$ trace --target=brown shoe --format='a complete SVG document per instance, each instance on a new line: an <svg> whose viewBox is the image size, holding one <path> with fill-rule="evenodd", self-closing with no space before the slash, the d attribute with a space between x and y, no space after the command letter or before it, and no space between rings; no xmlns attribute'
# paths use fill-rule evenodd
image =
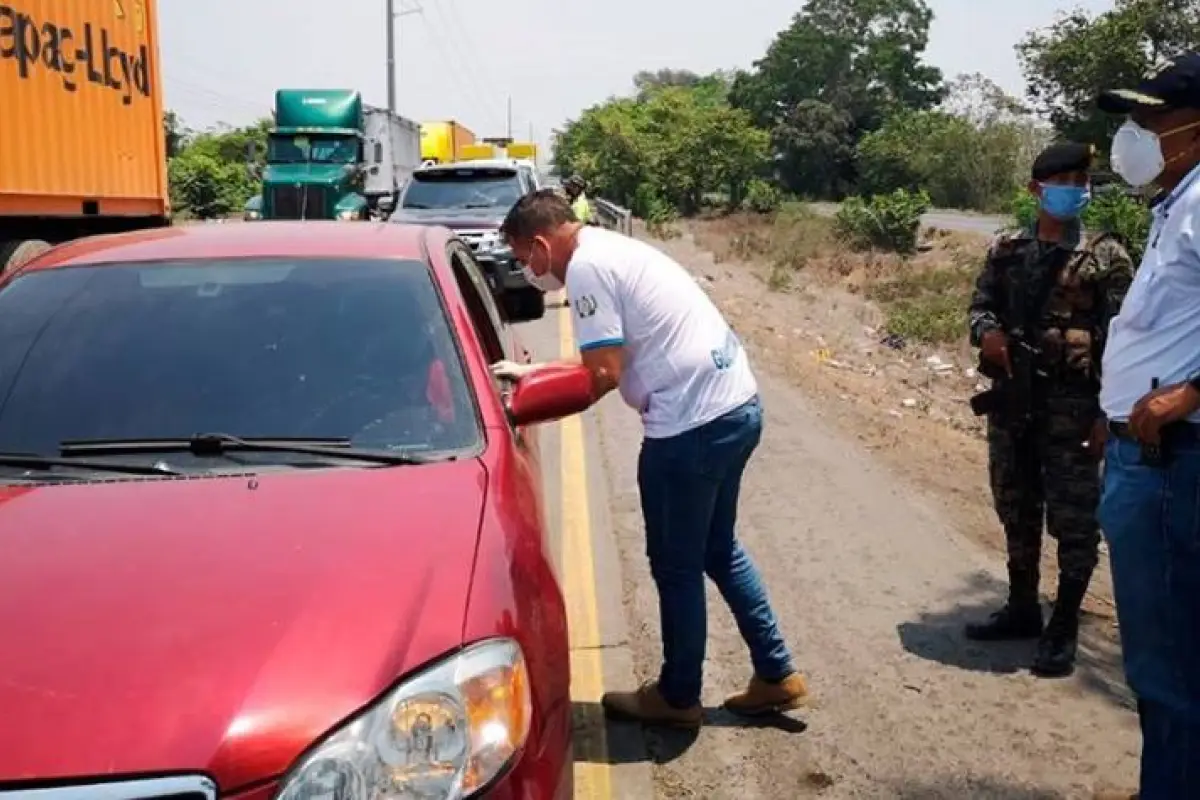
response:
<svg viewBox="0 0 1200 800"><path fill-rule="evenodd" d="M610 692L603 695L601 702L606 715L613 719L641 722L645 724L683 728L699 728L702 721L702 708L698 703L690 708L678 709L668 704L659 692L657 682L650 681L634 692Z"/></svg>
<svg viewBox="0 0 1200 800"><path fill-rule="evenodd" d="M798 673L793 673L779 683L769 683L756 676L752 678L746 690L728 697L723 706L731 712L745 716L755 716L797 709L807 704L810 698L804 678Z"/></svg>

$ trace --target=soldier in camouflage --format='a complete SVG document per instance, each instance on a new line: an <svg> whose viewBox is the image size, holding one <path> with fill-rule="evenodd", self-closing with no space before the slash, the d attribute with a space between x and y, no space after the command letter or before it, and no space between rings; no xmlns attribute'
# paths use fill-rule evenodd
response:
<svg viewBox="0 0 1200 800"><path fill-rule="evenodd" d="M1039 200L1038 218L1032 229L1002 234L992 243L968 310L971 343L981 349L981 361L1012 384L1014 358L1030 358L1028 412L1019 418L1004 407L987 411L990 480L994 503L1007 540L1009 588L1007 603L986 622L967 625L966 637L980 641L1040 639L1031 671L1040 676L1063 676L1073 673L1081 604L1098 559L1099 532L1096 514L1099 501L1103 424L1098 402L1101 356L1110 320L1117 314L1133 275L1134 263L1118 239L1108 235L1083 236L1079 217L1090 198L1089 170L1094 156L1090 146L1067 142L1051 145L1035 159L1029 189ZM1058 543L1059 580L1057 598L1048 625L1044 623L1038 595L1043 524ZM995 388L1012 391L1001 376Z"/></svg>

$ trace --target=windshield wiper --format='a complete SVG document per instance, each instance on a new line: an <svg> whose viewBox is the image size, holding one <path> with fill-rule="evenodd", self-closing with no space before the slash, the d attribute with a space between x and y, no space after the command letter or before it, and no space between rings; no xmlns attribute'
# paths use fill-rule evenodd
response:
<svg viewBox="0 0 1200 800"><path fill-rule="evenodd" d="M400 208L405 209L427 210L431 207L424 204L412 203L406 203Z"/></svg>
<svg viewBox="0 0 1200 800"><path fill-rule="evenodd" d="M187 452L199 457L217 456L235 452L272 452L310 455L336 459L347 459L394 465L412 465L429 463L433 460L415 454L363 449L352 447L350 440L344 438L304 439L257 437L242 437L221 433L210 433L190 437L165 439L83 440L64 441L60 445L60 453L64 458L87 455L147 454L177 452Z"/></svg>
<svg viewBox="0 0 1200 800"><path fill-rule="evenodd" d="M0 466L49 471L62 467L80 470L89 470L113 472L135 475L179 475L180 473L163 464L145 465L103 461L80 460L75 458L43 456L34 454L0 452Z"/></svg>
<svg viewBox="0 0 1200 800"><path fill-rule="evenodd" d="M487 203L469 203L462 206L465 209L476 209L497 207L500 204L493 202Z"/></svg>

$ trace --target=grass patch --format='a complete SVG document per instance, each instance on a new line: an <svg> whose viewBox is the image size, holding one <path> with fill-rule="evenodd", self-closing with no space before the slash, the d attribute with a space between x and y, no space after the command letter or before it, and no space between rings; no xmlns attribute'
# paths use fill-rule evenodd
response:
<svg viewBox="0 0 1200 800"><path fill-rule="evenodd" d="M707 218L693 228L697 244L712 253L716 261L737 261L767 266L766 284L771 291L787 291L803 271L809 279L861 292L885 313L887 331L915 342L941 344L961 341L966 334L967 310L975 278L983 262L988 239L972 235L927 229L921 236L930 249L912 257L874 251L855 253L837 241L833 220L816 214L801 204L787 204L775 214L739 213Z"/></svg>
<svg viewBox="0 0 1200 800"><path fill-rule="evenodd" d="M867 287L866 296L881 307L885 312L888 332L912 340L930 343L948 343L960 340L967 334L967 310L975 277L974 270L961 266L943 266L903 272Z"/></svg>
<svg viewBox="0 0 1200 800"><path fill-rule="evenodd" d="M801 204L788 204L774 214L738 213L707 221L696 234L697 244L712 253L718 263L731 260L766 263L770 267L767 279L768 287L775 291L783 291L790 287L796 273L806 268L812 260L826 254L836 245L831 221L814 213Z"/></svg>

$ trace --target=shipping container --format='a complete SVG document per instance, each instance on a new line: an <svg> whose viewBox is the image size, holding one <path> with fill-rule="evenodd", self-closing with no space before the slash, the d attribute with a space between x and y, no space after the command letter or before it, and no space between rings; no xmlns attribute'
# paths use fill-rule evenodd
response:
<svg viewBox="0 0 1200 800"><path fill-rule="evenodd" d="M455 160L464 161L487 160L493 159L501 157L501 153L494 145L483 143L474 143L461 147Z"/></svg>
<svg viewBox="0 0 1200 800"><path fill-rule="evenodd" d="M448 163L460 159L462 149L476 141L475 134L460 123L452 120L425 122L421 124L421 160L439 163Z"/></svg>
<svg viewBox="0 0 1200 800"><path fill-rule="evenodd" d="M506 147L507 154L510 158L535 162L537 158L537 147L535 143L531 142L512 142Z"/></svg>
<svg viewBox="0 0 1200 800"><path fill-rule="evenodd" d="M0 0L0 269L17 236L54 243L90 233L167 224L169 207L155 0Z"/></svg>

